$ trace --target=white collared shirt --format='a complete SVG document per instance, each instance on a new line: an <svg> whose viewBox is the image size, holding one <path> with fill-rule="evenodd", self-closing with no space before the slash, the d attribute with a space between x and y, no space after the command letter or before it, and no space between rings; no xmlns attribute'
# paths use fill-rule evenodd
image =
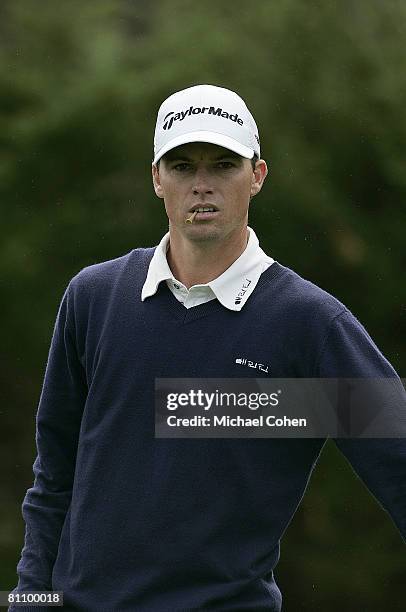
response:
<svg viewBox="0 0 406 612"><path fill-rule="evenodd" d="M234 311L240 311L255 288L260 276L275 261L260 248L258 238L252 229L248 228L249 236L246 248L236 261L218 277L206 284L193 285L189 289L174 277L168 263L166 255L169 245L169 232L165 234L155 251L150 263L146 280L143 287L141 297L142 301L156 293L160 282L165 281L173 294L187 309L196 306L217 298L223 306Z"/></svg>

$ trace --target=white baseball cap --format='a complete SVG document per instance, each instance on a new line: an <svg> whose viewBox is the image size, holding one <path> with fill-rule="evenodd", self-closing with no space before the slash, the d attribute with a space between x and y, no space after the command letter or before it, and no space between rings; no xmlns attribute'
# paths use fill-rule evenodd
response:
<svg viewBox="0 0 406 612"><path fill-rule="evenodd" d="M178 146L192 142L205 142L215 144L230 150L248 159L252 159L255 153L260 158L260 142L257 127L253 117L242 98L234 92L225 88L205 84L191 87L177 92L168 97L159 108L154 137L154 165L165 153Z"/></svg>

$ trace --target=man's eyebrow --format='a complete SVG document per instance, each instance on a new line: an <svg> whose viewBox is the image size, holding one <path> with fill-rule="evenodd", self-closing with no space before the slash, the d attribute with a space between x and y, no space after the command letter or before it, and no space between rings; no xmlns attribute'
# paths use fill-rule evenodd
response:
<svg viewBox="0 0 406 612"><path fill-rule="evenodd" d="M193 160L185 155L180 154L176 155L173 155L167 154L164 156L167 161L183 161L192 162Z"/></svg>
<svg viewBox="0 0 406 612"><path fill-rule="evenodd" d="M230 152L226 152L222 153L214 159L217 161L224 158L232 158L237 160L241 159L241 156L236 153L232 151L228 151Z"/></svg>

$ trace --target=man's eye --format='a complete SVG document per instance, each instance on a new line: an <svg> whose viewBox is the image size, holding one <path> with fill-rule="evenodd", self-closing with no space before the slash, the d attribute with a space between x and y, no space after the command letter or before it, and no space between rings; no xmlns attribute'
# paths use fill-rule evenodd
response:
<svg viewBox="0 0 406 612"><path fill-rule="evenodd" d="M188 170L190 167L191 166L187 163L179 163L174 166L174 170L181 172L184 171Z"/></svg>
<svg viewBox="0 0 406 612"><path fill-rule="evenodd" d="M232 162L228 161L221 161L223 162L218 162L217 167L221 169L229 169L235 166L234 165Z"/></svg>

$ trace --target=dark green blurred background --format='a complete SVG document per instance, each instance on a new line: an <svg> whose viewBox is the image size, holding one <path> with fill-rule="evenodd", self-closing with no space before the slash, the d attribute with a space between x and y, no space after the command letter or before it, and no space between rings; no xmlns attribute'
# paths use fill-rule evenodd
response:
<svg viewBox="0 0 406 612"><path fill-rule="evenodd" d="M208 1L156 0L150 4L136 0L68 0L2 0L0 6L0 186L1 242L0 273L1 336L0 475L0 590L12 589L16 582L15 568L24 539L20 507L25 491L32 483L35 414L58 303L70 278L86 265L116 257L136 247L156 245L168 226L162 203L153 193L150 176L154 122L159 103L173 91L198 83L218 84L239 91L252 111L260 128L263 156L270 164L270 174L260 195L253 201L250 220L266 252L340 298L359 318L402 377L406 376L405 196L406 106L406 2L391 0L332 0ZM304 500L284 538L276 578L284 596L284 611L404 611L406 572L405 547L395 527L330 441L317 467Z"/></svg>

